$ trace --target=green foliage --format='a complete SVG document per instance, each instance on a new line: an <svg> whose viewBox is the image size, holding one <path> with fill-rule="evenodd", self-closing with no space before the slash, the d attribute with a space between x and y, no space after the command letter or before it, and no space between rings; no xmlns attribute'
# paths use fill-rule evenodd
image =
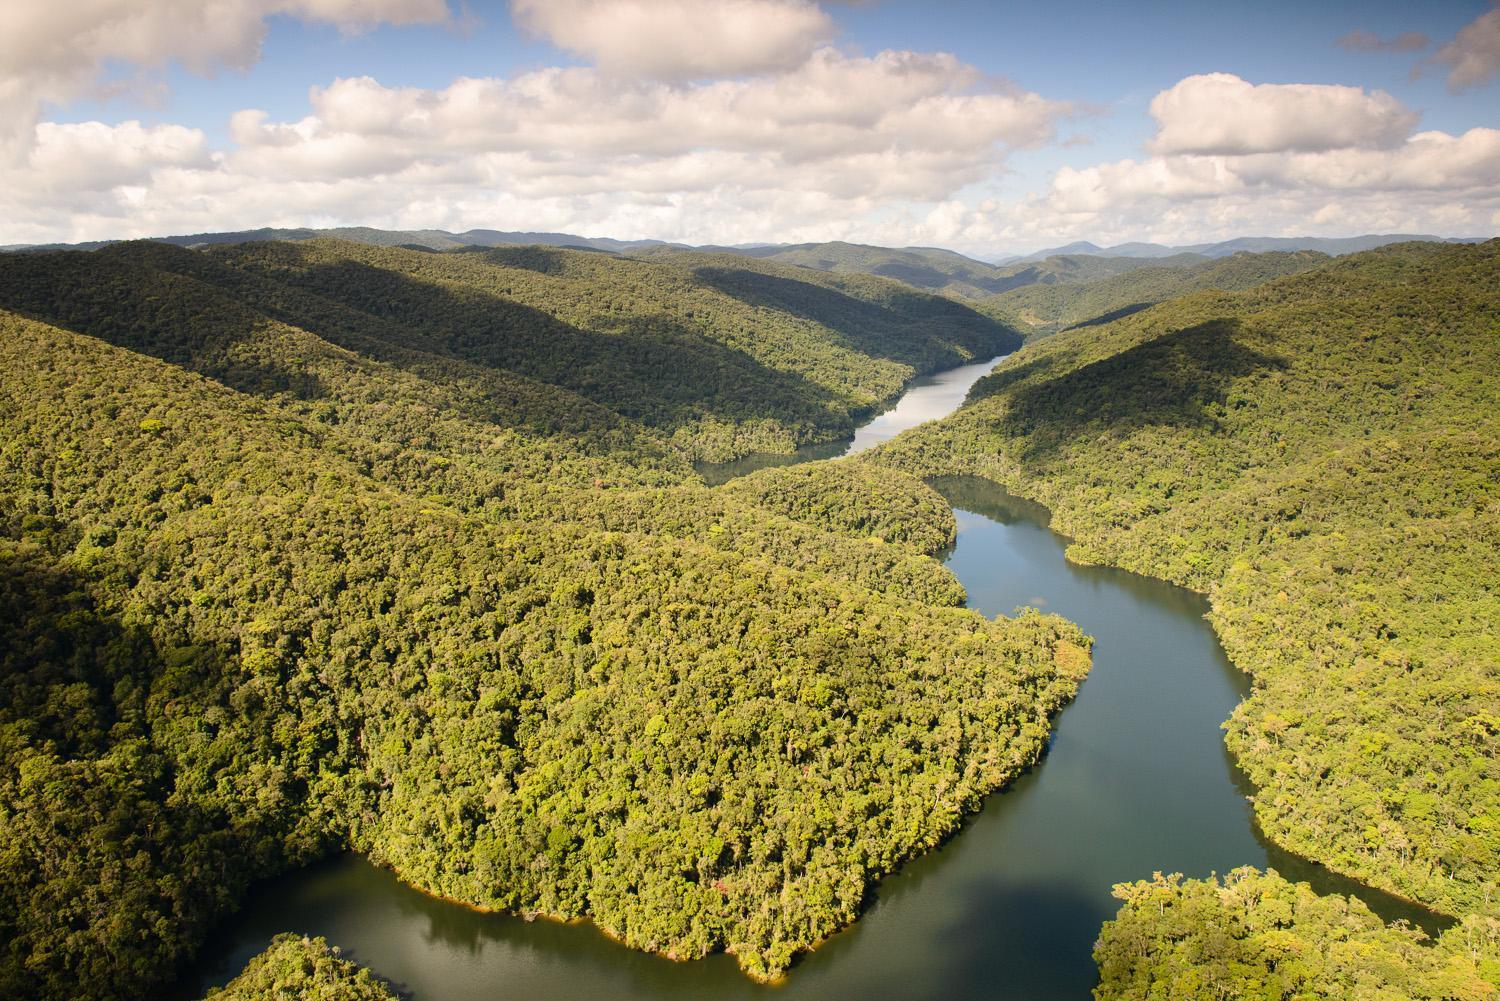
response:
<svg viewBox="0 0 1500 1001"><path fill-rule="evenodd" d="M1210 594L1213 622L1233 661L1254 676L1255 688L1227 725L1229 747L1256 786L1255 813L1261 828L1289 849L1384 889L1453 914L1496 915L1500 900L1500 598L1493 587L1500 556L1500 385L1500 241L1477 246L1402 245L1345 258L1237 295L1200 292L1097 328L1061 333L1022 350L976 387L971 403L949 419L910 433L877 454L878 460L918 473L961 471L987 476L1052 508L1058 529L1076 540L1069 556L1160 576Z"/></svg>
<svg viewBox="0 0 1500 1001"><path fill-rule="evenodd" d="M1105 925L1094 952L1101 978L1093 994L1098 1001L1174 1001L1185 998L1245 1001L1487 1001L1500 995L1500 920L1475 918L1444 933L1434 947L1420 932L1401 925L1386 926L1357 899L1315 894L1306 884L1292 884L1275 874L1244 868L1218 879L1185 881L1177 875L1117 886L1114 894L1125 902L1117 918Z"/></svg>
<svg viewBox="0 0 1500 1001"><path fill-rule="evenodd" d="M276 937L267 948L248 963L244 971L226 986L209 992L204 1001L395 1001L396 995L369 972L344 959L323 939L284 934Z"/></svg>
<svg viewBox="0 0 1500 1001"><path fill-rule="evenodd" d="M692 361L715 337L663 342L666 353L582 319L613 281L621 302L725 303L688 270L582 254L434 255L318 243L196 252L151 245L0 261L0 489L0 986L14 997L145 997L170 976L251 880L347 846L371 855L417 886L482 906L594 919L631 945L685 957L729 947L748 971L767 978L856 916L872 881L952 832L965 812L1041 754L1050 719L1087 670L1086 639L1056 617L992 621L960 608L962 588L930 558L916 518L942 517L921 485L909 481L873 527L821 516L802 522L737 493L701 486L672 442L699 406L738 421ZM848 360L850 385L953 355L914 331L923 298L870 278L849 298L890 314L889 326L849 336L786 312L782 327ZM495 284L552 302L515 321ZM561 371L566 350L609 360L596 378ZM630 385L661 408L643 416L617 410ZM962 311L941 338L990 330ZM832 399L797 374L796 400ZM870 529L912 545L870 545Z"/></svg>
<svg viewBox="0 0 1500 1001"><path fill-rule="evenodd" d="M938 248L907 248L897 249L836 241L823 243L765 247L732 251L736 257L845 275L870 275L891 279L961 299L984 299L1013 289L1037 285L1087 281L1147 267L1165 268L1186 266L1204 261L1200 255L1181 254L1155 259L1090 255L1054 255L1043 260L994 265ZM633 252L642 259L672 261L681 256L699 256L705 252L666 246Z"/></svg>
<svg viewBox="0 0 1500 1001"><path fill-rule="evenodd" d="M1310 251L1284 253L1238 253L1230 257L1173 267L1154 260L1137 269L1084 281L1031 284L986 298L976 308L1014 324L1032 339L1075 326L1094 326L1191 292L1212 289L1228 291L1244 290L1272 279L1308 270L1330 260L1326 255Z"/></svg>
<svg viewBox="0 0 1500 1001"><path fill-rule="evenodd" d="M957 526L951 510L936 491L921 480L903 473L856 462L837 463L821 462L761 470L730 482L723 489L761 507L827 530L850 533L885 542L910 546L927 553L934 553L953 543Z"/></svg>

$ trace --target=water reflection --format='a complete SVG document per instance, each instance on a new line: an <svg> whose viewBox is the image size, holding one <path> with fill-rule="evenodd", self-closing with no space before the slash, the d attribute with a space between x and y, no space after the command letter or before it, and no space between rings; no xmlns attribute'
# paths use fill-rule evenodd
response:
<svg viewBox="0 0 1500 1001"><path fill-rule="evenodd" d="M1271 866L1324 892L1357 893L1386 918L1403 917L1430 928L1440 924L1430 913L1360 886L1267 845L1254 826L1244 781L1225 753L1219 726L1247 691L1246 678L1230 664L1207 622L1204 597L1163 582L1111 568L1069 565L1063 557L1067 541L1049 530L1047 512L980 479L947 477L934 483L955 508L960 534L947 562L969 591L971 606L991 616L1038 603L1077 622L1096 639L1093 673L1060 716L1044 763L995 796L949 842L879 883L860 922L796 965L786 985L770 989L747 980L726 955L680 964L620 947L586 924L568 925L481 914L424 896L355 856L344 856L260 886L204 950L204 964L183 988L188 997L227 980L278 931L322 935L421 1001L707 999L776 1001L1012 999L1087 999L1096 977L1090 951L1102 923L1117 911L1111 885L1165 871L1202 877L1243 865Z"/></svg>
<svg viewBox="0 0 1500 1001"><path fill-rule="evenodd" d="M892 408L875 417L858 429L852 438L802 447L792 453L756 453L724 463L698 463L695 468L711 487L758 470L855 454L891 439L904 430L949 415L962 404L973 384L993 369L1006 355L958 367L916 379Z"/></svg>

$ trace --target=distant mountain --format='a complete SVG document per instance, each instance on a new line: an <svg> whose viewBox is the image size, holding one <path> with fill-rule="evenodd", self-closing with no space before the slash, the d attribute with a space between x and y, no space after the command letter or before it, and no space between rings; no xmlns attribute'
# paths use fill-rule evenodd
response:
<svg viewBox="0 0 1500 1001"><path fill-rule="evenodd" d="M1362 252L1390 244L1404 242L1483 243L1486 237L1466 237L1456 238L1409 234L1389 234L1334 238L1302 237L1243 237L1214 243L1174 246L1153 243L1131 242L1103 248L1087 242L1077 242L1061 247L1042 250L1023 257L1010 259L1008 263L1039 261L1056 255L1071 254L1149 258L1162 258L1184 253L1213 258L1227 257L1240 252L1294 252L1310 250L1333 256Z"/></svg>
<svg viewBox="0 0 1500 1001"><path fill-rule="evenodd" d="M966 299L983 299L1024 286L1085 281L1121 274L1150 264L1185 267L1207 261L1202 255L1178 254L1159 260L1120 256L1108 257L1087 253L1059 254L1037 261L1020 261L999 266L943 249L926 247L890 248L835 241L831 242L739 248L721 247L695 249L725 253L843 274L866 274L900 280L916 287ZM696 252L694 248L666 245L635 252L638 256L669 255ZM1094 244L1076 244L1095 249Z"/></svg>
<svg viewBox="0 0 1500 1001"><path fill-rule="evenodd" d="M1167 258L1076 258L1080 260L1109 261L1135 260L1143 266L1124 272L1088 280L1030 284L982 300L976 308L1025 332L1029 340L1072 328L1101 324L1190 292L1211 289L1226 291L1247 289L1271 279L1308 270L1330 260L1328 255L1315 251L1252 253L1242 252L1223 258L1206 258L1191 254ZM1183 267L1182 260L1197 262Z"/></svg>
<svg viewBox="0 0 1500 1001"><path fill-rule="evenodd" d="M481 229L474 229L459 233L431 229L410 231L386 230L368 227L336 227L332 228L268 228L159 237L152 241L186 247L196 247L257 241L302 241L326 236L369 245L447 250L470 246L492 247L537 245L600 250L621 253L665 244L656 240L626 241L548 232L510 232ZM35 250L93 250L124 241L93 241L76 244L14 245L0 247L0 251Z"/></svg>
<svg viewBox="0 0 1500 1001"><path fill-rule="evenodd" d="M1008 278L991 265L954 252L937 248L890 248L834 241L833 242L736 248L728 247L702 248L710 250L844 274L857 273L897 279L920 288L971 298L979 298L1011 287Z"/></svg>

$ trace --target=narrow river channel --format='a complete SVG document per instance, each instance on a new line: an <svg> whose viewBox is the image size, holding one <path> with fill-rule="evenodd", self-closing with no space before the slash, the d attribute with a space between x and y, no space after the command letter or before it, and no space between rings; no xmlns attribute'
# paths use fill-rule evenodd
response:
<svg viewBox="0 0 1500 1001"><path fill-rule="evenodd" d="M1115 914L1111 886L1160 871L1202 876L1243 865L1270 866L1323 892L1356 893L1387 919L1401 917L1432 927L1431 915L1267 846L1254 827L1244 782L1224 749L1220 727L1249 686L1228 661L1204 617L1206 600L1171 584L1113 569L1068 565L1065 540L1049 530L1046 510L975 478L949 478L934 483L957 511L959 534L946 562L968 589L970 606L991 616L1029 605L1070 618L1096 638L1093 673L1059 718L1048 754L1037 768L998 794L947 844L884 880L858 923L798 963L781 987L754 985L723 955L680 964L620 947L586 924L568 925L478 913L424 896L352 854L262 884L210 942L189 991L225 983L279 931L321 935L419 1001L626 1001L630 999L841 1001L852 999L1087 999L1096 978L1091 951L1101 923ZM951 412L993 361L923 379L891 410L821 458L867 447L904 429Z"/></svg>

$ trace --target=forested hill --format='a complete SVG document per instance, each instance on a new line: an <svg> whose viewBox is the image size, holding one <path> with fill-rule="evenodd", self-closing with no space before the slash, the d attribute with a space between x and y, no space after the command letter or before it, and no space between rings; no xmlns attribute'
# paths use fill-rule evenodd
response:
<svg viewBox="0 0 1500 1001"><path fill-rule="evenodd" d="M1184 267L1204 262L1206 258L1188 254L1153 260L1125 256L1055 255L1039 260L996 266L939 248L892 248L836 242L741 249L719 248L720 253L839 274L886 277L963 300L986 298L1008 290L1035 285L1087 281L1147 267ZM632 251L634 255L645 259L670 261L678 255L702 253L692 248L666 245Z"/></svg>
<svg viewBox="0 0 1500 1001"><path fill-rule="evenodd" d="M874 455L877 461L918 473L977 472L1050 506L1076 560L1110 563L1203 590L1211 596L1213 623L1233 661L1254 677L1254 691L1228 724L1228 745L1255 785L1255 815L1267 835L1299 854L1452 915L1500 915L1500 552L1500 240L1476 246L1405 244L1339 259L1240 293L1206 292L1185 296L1108 324L1061 333L1025 348L977 386L970 402L952 417L908 434ZM1124 913L1109 955L1137 957L1135 988L1148 981L1154 959L1138 950L1156 934L1156 904ZM1491 923L1487 947L1500 957L1497 926ZM1101 997L1146 997L1109 988ZM1250 994L1245 982L1221 996ZM1256 958L1274 964L1274 948Z"/></svg>
<svg viewBox="0 0 1500 1001"><path fill-rule="evenodd" d="M1151 264L1121 274L1081 281L1031 284L985 298L977 308L1007 321L1032 338L1048 335L1070 327L1100 324L1190 292L1214 289L1233 291L1249 288L1271 279L1308 270L1328 261L1329 256L1311 250L1292 253L1239 253L1227 258L1202 261L1188 266Z"/></svg>
<svg viewBox="0 0 1500 1001"><path fill-rule="evenodd" d="M483 907L592 919L630 946L685 958L727 948L750 974L768 978L857 916L875 879L947 837L984 796L1038 759L1054 713L1088 670L1087 639L1055 616L991 620L962 608L963 588L928 552L952 540L952 514L924 482L887 471L837 484L826 466L771 474L732 490L708 490L686 464L718 427L729 442L800 412L809 431L833 431L917 367L996 350L1010 334L954 304L875 279L787 276L774 264L743 271L715 258L678 266L540 249L444 255L313 241L189 251L156 243L0 259L0 993L12 998L121 999L157 996L251 881L344 848L357 849L422 889ZM325 975L366 998L385 992L312 943L283 942L249 968L229 997Z"/></svg>
<svg viewBox="0 0 1500 1001"><path fill-rule="evenodd" d="M436 253L327 240L226 245L199 252L153 243L120 244L97 252L0 255L0 306L149 352L255 392L280 391L309 403L350 392L343 378L273 357L251 332L269 330L325 355L330 346L357 355L359 365L382 364L406 380L445 381L448 394L467 393L470 408L505 406L499 424L594 437L607 426L622 435L666 440L685 458L727 459L750 451L781 451L850 434L857 419L894 394L914 375L1007 351L1020 342L1014 331L950 300L877 278L832 276L784 266L714 257L648 263L597 253L537 247Z"/></svg>

